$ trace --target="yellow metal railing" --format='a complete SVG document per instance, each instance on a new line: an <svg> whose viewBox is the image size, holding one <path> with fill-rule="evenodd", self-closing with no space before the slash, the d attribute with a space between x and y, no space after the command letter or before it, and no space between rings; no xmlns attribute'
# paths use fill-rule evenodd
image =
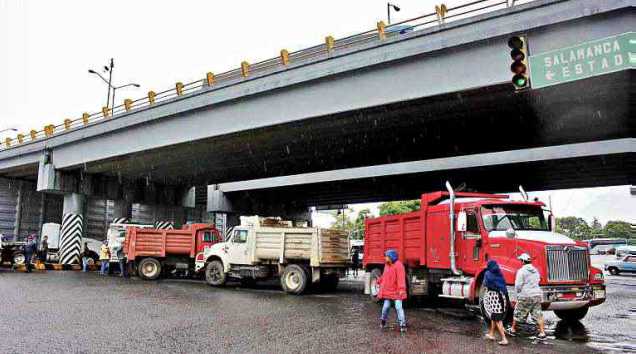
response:
<svg viewBox="0 0 636 354"><path fill-rule="evenodd" d="M534 0L478 0L450 8L443 4L435 5L435 11L418 17L389 25L381 21L377 23L376 28L361 33L338 39L327 35L323 44L292 52L282 49L278 57L268 59L251 65L246 61L242 62L239 68L215 75L211 72L206 73L205 78L184 84L179 82L171 89L159 92L149 91L145 97L134 99L125 99L121 105L110 107L103 107L100 112L92 113L83 113L81 118L73 119L65 119L61 125L48 124L41 130L31 130L28 135L20 133L14 138L7 138L0 142L0 151L16 147L26 143L49 138L56 134L85 127L97 122L112 118L124 113L151 106L170 99L186 96L194 91L216 87L222 87L238 83L257 74L274 70L286 70L291 64L306 62L313 59L328 56L337 51L377 41L383 41L406 33L436 26L443 26L448 20L457 20L490 11L529 2Z"/></svg>

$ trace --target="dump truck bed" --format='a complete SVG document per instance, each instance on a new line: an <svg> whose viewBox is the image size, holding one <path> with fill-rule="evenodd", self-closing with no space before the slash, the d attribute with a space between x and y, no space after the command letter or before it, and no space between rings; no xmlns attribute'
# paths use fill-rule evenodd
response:
<svg viewBox="0 0 636 354"><path fill-rule="evenodd" d="M249 248L253 251L252 257L253 263L269 263L274 262L285 263L288 261L309 260L312 267L327 266L346 266L349 262L349 242L347 234L336 230L312 228L274 227L259 227L255 229L254 246Z"/></svg>
<svg viewBox="0 0 636 354"><path fill-rule="evenodd" d="M196 240L192 230L164 230L150 229L130 228L127 232L125 244L125 252L129 260L138 257L153 257L162 258L168 255L186 255L194 258L196 250Z"/></svg>

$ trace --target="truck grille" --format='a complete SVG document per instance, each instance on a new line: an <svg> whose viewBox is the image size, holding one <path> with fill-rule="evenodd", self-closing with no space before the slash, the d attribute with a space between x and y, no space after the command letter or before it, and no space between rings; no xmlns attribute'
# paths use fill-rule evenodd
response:
<svg viewBox="0 0 636 354"><path fill-rule="evenodd" d="M586 281L588 278L588 257L587 248L575 246L560 246L546 246L546 250L548 270L548 281L552 282L561 281Z"/></svg>

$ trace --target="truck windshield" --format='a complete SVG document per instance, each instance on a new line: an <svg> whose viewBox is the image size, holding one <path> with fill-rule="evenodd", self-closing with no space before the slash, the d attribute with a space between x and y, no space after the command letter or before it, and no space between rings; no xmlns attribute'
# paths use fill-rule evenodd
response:
<svg viewBox="0 0 636 354"><path fill-rule="evenodd" d="M494 205L482 207L481 211L484 227L489 231L505 231L512 227L515 230L527 230L550 231L544 215L543 210L539 207L524 205Z"/></svg>

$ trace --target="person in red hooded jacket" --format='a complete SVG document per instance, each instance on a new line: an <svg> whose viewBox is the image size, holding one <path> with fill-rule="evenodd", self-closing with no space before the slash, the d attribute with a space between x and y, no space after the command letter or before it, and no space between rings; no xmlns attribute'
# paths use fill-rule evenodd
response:
<svg viewBox="0 0 636 354"><path fill-rule="evenodd" d="M384 300L384 303L381 314L381 328L385 328L388 314L392 304L395 306L401 333L406 331L406 320L402 302L407 298L406 285L406 281L404 265L399 260L397 250L390 249L385 252L385 265L383 273L378 282L379 287L378 298Z"/></svg>

